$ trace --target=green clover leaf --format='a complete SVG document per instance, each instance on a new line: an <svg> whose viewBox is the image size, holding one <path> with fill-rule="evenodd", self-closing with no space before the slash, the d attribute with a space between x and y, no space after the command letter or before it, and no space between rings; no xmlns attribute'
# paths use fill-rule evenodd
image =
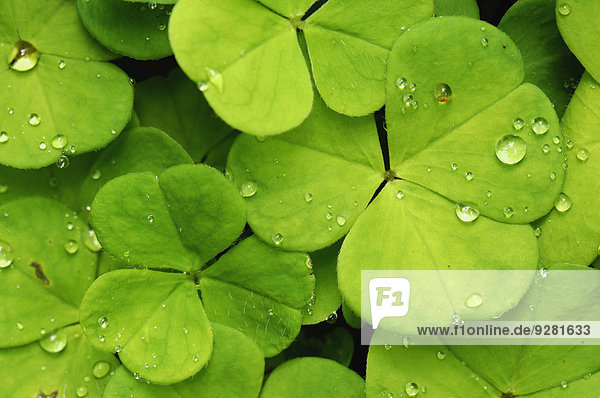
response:
<svg viewBox="0 0 600 398"><path fill-rule="evenodd" d="M532 83L541 88L552 101L559 117L564 113L574 90L574 84L582 74L582 67L563 41L556 25L555 0L520 0L509 9L500 22L498 27L509 35L521 51L525 68L525 81Z"/></svg>
<svg viewBox="0 0 600 398"><path fill-rule="evenodd" d="M173 6L160 2L138 3L120 0L77 0L77 8L82 23L94 38L103 45L114 52L137 59L146 60L163 58L172 54L168 39L167 27Z"/></svg>
<svg viewBox="0 0 600 398"><path fill-rule="evenodd" d="M476 0L434 0L434 11L437 16L447 16L460 15L474 18L479 20L479 8Z"/></svg>
<svg viewBox="0 0 600 398"><path fill-rule="evenodd" d="M576 1L556 0L556 5L555 12L557 25L564 40L571 51L578 59L585 68L596 80L600 79L600 60L598 57L598 43L596 39L599 31L598 25L594 22L600 13L600 3L593 1Z"/></svg>
<svg viewBox="0 0 600 398"><path fill-rule="evenodd" d="M166 77L156 76L136 84L135 110L140 119L142 125L156 127L164 131L183 146L196 162L204 161L214 167L215 165L204 160L216 151L221 143L231 143L237 134L216 116L194 83L187 78L180 69L175 69ZM226 155L217 163L224 167Z"/></svg>
<svg viewBox="0 0 600 398"><path fill-rule="evenodd" d="M111 378L108 374L118 366L118 362L114 356L95 350L84 337L78 324L49 333L48 337L55 336L52 340L36 342L20 347L0 350L0 364L4 370L4 374L7 378L0 388L0 394L5 397L50 397L54 396L101 397L107 383Z"/></svg>
<svg viewBox="0 0 600 398"><path fill-rule="evenodd" d="M79 305L86 290L96 275L97 256L95 252L87 249L83 242L89 228L76 215L62 204L52 199L30 197L13 201L0 207L0 279L3 309L0 313L0 332L4 337L0 343L0 347L12 347L29 343L40 339L45 333L77 322Z"/></svg>
<svg viewBox="0 0 600 398"><path fill-rule="evenodd" d="M212 326L214 334L214 347L212 356L205 368L191 378L179 383L166 386L145 383L142 379L136 380L134 376L123 367L119 368L111 379L105 390L104 396L108 398L129 398L132 393L139 398L150 398L158 396L165 398L195 398L200 393L207 397L232 396L239 398L256 398L259 393L263 379L264 359L260 350L249 338L239 331L213 322Z"/></svg>
<svg viewBox="0 0 600 398"><path fill-rule="evenodd" d="M598 129L600 125L600 119L596 113L600 108L600 85L586 72L580 82L561 123L565 136L569 140L566 148L569 166L567 170L563 195L556 202L555 207L550 214L539 223L539 241L541 262L546 265L557 263L589 264L597 257L600 243L600 231L598 219L600 215L598 208L596 177L600 166L598 157L600 152Z"/></svg>
<svg viewBox="0 0 600 398"><path fill-rule="evenodd" d="M329 1L309 17L306 13L313 1L276 2L272 1L229 0L218 2L182 0L174 9L169 32L172 46L178 62L186 74L199 85L210 105L221 118L237 129L256 135L273 135L297 127L311 111L313 92L307 62L312 72L317 90L328 106L339 112L354 116L366 115L382 107L385 99L385 73L388 55L394 40L410 26L432 15L432 0L409 0L401 4L387 0L374 7L363 1ZM308 61L301 50L305 44Z"/></svg>
<svg viewBox="0 0 600 398"><path fill-rule="evenodd" d="M246 136L239 137L231 150L228 167L236 185L243 187L252 182L256 192L246 198L249 224L259 236L277 246L297 250L315 250L329 245L350 231L343 244L338 262L338 279L341 292L350 309L360 311L360 271L367 269L536 269L538 260L537 244L530 223L546 214L552 207L564 180L564 154L559 147L562 139L557 117L548 98L535 86L523 82L524 72L518 49L506 35L491 25L463 17L443 17L419 24L400 37L391 52L388 73L386 114L389 143L390 170L384 173L374 125L370 119L347 119L328 110L316 100L314 111L304 124L291 132L259 142ZM374 194L375 200L364 210ZM381 192L375 189L384 182ZM372 260L365 264L365 255Z"/></svg>
<svg viewBox="0 0 600 398"><path fill-rule="evenodd" d="M358 374L334 361L329 359L314 357L302 357L285 362L274 370L266 381L260 396L264 398L284 397L291 398L311 397L320 398L354 398L365 397L364 381Z"/></svg>
<svg viewBox="0 0 600 398"><path fill-rule="evenodd" d="M68 0L53 0L42 3L32 0L18 2L9 0L0 13L0 57L9 61L0 72L0 82L7 90L0 100L2 119L0 127L0 163L15 167L24 168L39 168L58 161L59 165L65 165L64 154L89 152L105 146L125 127L131 115L133 100L133 90L125 73L112 64L99 62L114 57L96 44L85 32L79 21L73 2Z"/></svg>

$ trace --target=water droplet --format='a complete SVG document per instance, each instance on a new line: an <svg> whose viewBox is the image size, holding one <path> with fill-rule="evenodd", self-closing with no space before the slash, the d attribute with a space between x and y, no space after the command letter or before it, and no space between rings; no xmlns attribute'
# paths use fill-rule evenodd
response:
<svg viewBox="0 0 600 398"><path fill-rule="evenodd" d="M30 113L28 117L28 123L32 126L37 126L40 124L41 120L40 116L36 113Z"/></svg>
<svg viewBox="0 0 600 398"><path fill-rule="evenodd" d="M81 386L77 388L76 393L77 397L82 398L87 396L88 394L88 390L86 386Z"/></svg>
<svg viewBox="0 0 600 398"><path fill-rule="evenodd" d="M68 138L62 134L58 134L52 139L51 143L52 147L56 149L60 149L64 148L67 144L68 142Z"/></svg>
<svg viewBox="0 0 600 398"><path fill-rule="evenodd" d="M514 212L514 210L510 207L505 207L503 211L504 214L506 218L509 218L513 216Z"/></svg>
<svg viewBox="0 0 600 398"><path fill-rule="evenodd" d="M399 78L396 80L396 84L399 89L405 89L407 85L407 81L406 78Z"/></svg>
<svg viewBox="0 0 600 398"><path fill-rule="evenodd" d="M483 297L478 293L473 293L466 299L465 304L467 307L471 308L475 308L480 306L483 302Z"/></svg>
<svg viewBox="0 0 600 398"><path fill-rule="evenodd" d="M307 192L304 196L304 198L307 203L312 201L313 197L313 195L312 194Z"/></svg>
<svg viewBox="0 0 600 398"><path fill-rule="evenodd" d="M554 205L555 208L560 212L565 212L569 210L572 206L573 202L572 201L568 195L564 193L561 193L556 199Z"/></svg>
<svg viewBox="0 0 600 398"><path fill-rule="evenodd" d="M451 169L453 170L457 170L458 167L456 163L452 163L451 165Z"/></svg>
<svg viewBox="0 0 600 398"><path fill-rule="evenodd" d="M523 119L519 118L515 118L513 121L513 128L517 131L522 130L525 124Z"/></svg>
<svg viewBox="0 0 600 398"><path fill-rule="evenodd" d="M110 371L111 366L110 363L103 361L97 361L93 367L92 372L93 376L99 379L105 377Z"/></svg>
<svg viewBox="0 0 600 398"><path fill-rule="evenodd" d="M20 322L18 322L17 321L16 326L18 330L22 330L24 329L24 325Z"/></svg>
<svg viewBox="0 0 600 398"><path fill-rule="evenodd" d="M456 313L453 314L453 319L452 324L456 326L461 326L465 323L460 314Z"/></svg>
<svg viewBox="0 0 600 398"><path fill-rule="evenodd" d="M545 118L541 117L536 117L532 122L532 129L536 134L541 135L545 134L549 129L549 124L547 120Z"/></svg>
<svg viewBox="0 0 600 398"><path fill-rule="evenodd" d="M199 360L199 356L198 355L194 355L193 357L193 361L196 362L200 361Z"/></svg>
<svg viewBox="0 0 600 398"><path fill-rule="evenodd" d="M392 347L390 344L386 343L385 345L384 343L384 348L386 351L390 351Z"/></svg>
<svg viewBox="0 0 600 398"><path fill-rule="evenodd" d="M334 312L328 316L326 320L326 321L328 324L332 324L336 322L338 318L338 316L337 312Z"/></svg>
<svg viewBox="0 0 600 398"><path fill-rule="evenodd" d="M481 40L481 44L483 47L487 47L489 43L487 38L482 38Z"/></svg>
<svg viewBox="0 0 600 398"><path fill-rule="evenodd" d="M307 254L306 255L305 264L308 269L311 270L313 269L313 265L311 257Z"/></svg>
<svg viewBox="0 0 600 398"><path fill-rule="evenodd" d="M0 144L5 143L9 141L9 135L5 131L1 131L3 132L0 132Z"/></svg>
<svg viewBox="0 0 600 398"><path fill-rule="evenodd" d="M448 84L444 83L440 83L434 90L434 98L440 103L446 103L450 101L452 97L452 90L450 86Z"/></svg>
<svg viewBox="0 0 600 398"><path fill-rule="evenodd" d="M558 13L564 16L568 16L570 14L571 10L570 6L566 3L563 3L558 6Z"/></svg>
<svg viewBox="0 0 600 398"><path fill-rule="evenodd" d="M66 62L64 60L60 60L58 64L58 68L62 70L63 69L66 67Z"/></svg>
<svg viewBox="0 0 600 398"><path fill-rule="evenodd" d="M14 257L12 253L12 247L6 242L2 240L0 240L0 269L5 268L11 265L14 259Z"/></svg>
<svg viewBox="0 0 600 398"><path fill-rule="evenodd" d="M98 318L97 322L99 326L103 329L105 329L108 325L109 321L107 317L103 316L103 317Z"/></svg>
<svg viewBox="0 0 600 398"><path fill-rule="evenodd" d="M555 172L551 172L550 177L551 181L552 180L556 179L556 174Z"/></svg>
<svg viewBox="0 0 600 398"><path fill-rule="evenodd" d="M444 352L440 351L438 351L436 355L439 360L444 360L446 358L446 354Z"/></svg>
<svg viewBox="0 0 600 398"><path fill-rule="evenodd" d="M456 203L456 214L459 219L464 222L471 222L477 219L480 213L476 208L471 205L462 203Z"/></svg>
<svg viewBox="0 0 600 398"><path fill-rule="evenodd" d="M139 380L141 377L140 373L135 372L134 374L133 372L133 375L134 379Z"/></svg>
<svg viewBox="0 0 600 398"><path fill-rule="evenodd" d="M152 216L151 214L147 216L147 221L151 223L153 223L154 219L153 214Z"/></svg>
<svg viewBox="0 0 600 398"><path fill-rule="evenodd" d="M568 385L567 381L561 381L561 387L563 388L567 388L568 386Z"/></svg>
<svg viewBox="0 0 600 398"><path fill-rule="evenodd" d="M85 245L89 250L93 252L97 252L101 250L103 248L102 247L98 240L94 230L88 230L87 234L84 235L84 239L83 241Z"/></svg>
<svg viewBox="0 0 600 398"><path fill-rule="evenodd" d="M506 135L496 142L495 152L497 157L502 163L512 165L520 162L525 156L527 149L527 144L522 138L516 135Z"/></svg>
<svg viewBox="0 0 600 398"><path fill-rule="evenodd" d="M0 194L6 193L8 190L8 186L4 184L0 184Z"/></svg>
<svg viewBox="0 0 600 398"><path fill-rule="evenodd" d="M552 142L555 144L559 144L560 142L560 138L557 136L556 136L552 138Z"/></svg>
<svg viewBox="0 0 600 398"><path fill-rule="evenodd" d="M99 180L101 176L101 171L99 170L95 170L92 174L91 176L92 180Z"/></svg>
<svg viewBox="0 0 600 398"><path fill-rule="evenodd" d="M240 194L244 197L251 197L255 195L257 190L257 185L255 181L247 181L242 184L240 191Z"/></svg>
<svg viewBox="0 0 600 398"><path fill-rule="evenodd" d="M396 198L400 199L404 198L405 194L401 191L397 191L396 194Z"/></svg>
<svg viewBox="0 0 600 398"><path fill-rule="evenodd" d="M540 227L536 227L534 230L535 236L537 237L541 236L542 233L542 229Z"/></svg>
<svg viewBox="0 0 600 398"><path fill-rule="evenodd" d="M576 155L579 160L583 162L587 161L589 154L588 150L584 148L580 148L578 149L577 150Z"/></svg>
<svg viewBox="0 0 600 398"><path fill-rule="evenodd" d="M69 166L70 161L68 157L67 156L63 154L64 155L60 155L57 160L56 165L58 168L63 169ZM45 143L44 146L45 148Z"/></svg>
<svg viewBox="0 0 600 398"><path fill-rule="evenodd" d="M411 382L406 384L405 390L408 396L411 397L417 396L419 392L419 389L417 384L413 382Z"/></svg>
<svg viewBox="0 0 600 398"><path fill-rule="evenodd" d="M283 240L283 235L280 233L276 233L272 235L272 240L274 244L278 246L282 244Z"/></svg>
<svg viewBox="0 0 600 398"><path fill-rule="evenodd" d="M223 93L224 86L224 82L222 74L218 72L213 69L206 67L205 70L208 76L208 80L207 84L209 83L213 85L217 90L219 93ZM200 88L201 91L205 91L208 87L203 90Z"/></svg>
<svg viewBox="0 0 600 398"><path fill-rule="evenodd" d="M344 226L346 222L346 221L345 217L341 216L338 216L336 220L338 225L340 226Z"/></svg>
<svg viewBox="0 0 600 398"><path fill-rule="evenodd" d="M53 332L47 335L39 341L40 346L47 352L52 353L57 353L62 351L66 347L68 340L67 336L64 332L60 331L58 332Z"/></svg>
<svg viewBox="0 0 600 398"><path fill-rule="evenodd" d="M550 146L548 144L544 144L542 147L542 152L546 154L550 152Z"/></svg>
<svg viewBox="0 0 600 398"><path fill-rule="evenodd" d="M14 45L12 50L9 56L9 67L14 70L22 72L31 70L36 66L40 56L40 54L37 50L31 43L21 40Z"/></svg>
<svg viewBox="0 0 600 398"><path fill-rule="evenodd" d="M78 242L74 240L68 240L64 245L65 251L70 254L75 254L78 250Z"/></svg>
<svg viewBox="0 0 600 398"><path fill-rule="evenodd" d="M158 30L160 31L164 31L166 28L167 27L166 24L162 23L161 22L158 26Z"/></svg>
<svg viewBox="0 0 600 398"><path fill-rule="evenodd" d="M471 172L466 172L465 174L465 178L467 181L471 181L474 177L474 174Z"/></svg>

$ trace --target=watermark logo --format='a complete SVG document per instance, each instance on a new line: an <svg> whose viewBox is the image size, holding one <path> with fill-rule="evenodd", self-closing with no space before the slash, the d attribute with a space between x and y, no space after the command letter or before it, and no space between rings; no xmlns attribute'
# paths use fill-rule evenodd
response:
<svg viewBox="0 0 600 398"><path fill-rule="evenodd" d="M408 312L409 308L411 284L406 278L374 278L369 281L369 293L371 309L372 324L372 328L376 329L383 318L390 317L404 317Z"/></svg>

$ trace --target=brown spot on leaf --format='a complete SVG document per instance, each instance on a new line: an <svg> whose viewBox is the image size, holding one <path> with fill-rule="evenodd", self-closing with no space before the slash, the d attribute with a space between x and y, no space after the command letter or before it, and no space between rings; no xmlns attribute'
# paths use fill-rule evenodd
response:
<svg viewBox="0 0 600 398"><path fill-rule="evenodd" d="M43 270L42 265L36 262L32 262L30 265L34 270L35 276L37 280L41 283L45 285L49 285L50 281L47 277Z"/></svg>

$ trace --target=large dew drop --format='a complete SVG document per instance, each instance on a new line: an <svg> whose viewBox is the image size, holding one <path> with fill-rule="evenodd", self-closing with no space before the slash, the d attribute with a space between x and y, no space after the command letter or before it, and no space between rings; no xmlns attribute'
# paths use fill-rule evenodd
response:
<svg viewBox="0 0 600 398"><path fill-rule="evenodd" d="M98 361L94 366L92 370L92 374L97 378L99 379L104 377L109 373L111 366L108 362L102 361Z"/></svg>
<svg viewBox="0 0 600 398"><path fill-rule="evenodd" d="M46 351L50 353L57 353L62 351L66 347L68 340L67 336L64 332L60 331L58 332L54 332L49 334L42 339L41 339L39 343L42 348Z"/></svg>
<svg viewBox="0 0 600 398"><path fill-rule="evenodd" d="M416 383L412 382L408 383L407 383L405 387L406 394L410 397L414 397L418 395L419 391L418 385Z"/></svg>
<svg viewBox="0 0 600 398"><path fill-rule="evenodd" d="M496 156L502 163L512 165L520 162L525 156L527 149L527 144L521 137L514 135L506 135L497 142L495 150Z"/></svg>
<svg viewBox="0 0 600 398"><path fill-rule="evenodd" d="M450 101L452 97L452 91L451 87L447 84L445 83L441 83L435 88L434 93L434 97L438 102L442 103L446 103Z"/></svg>
<svg viewBox="0 0 600 398"><path fill-rule="evenodd" d="M256 194L257 190L257 185L255 181L247 181L242 184L240 191L241 196L245 198L254 196Z"/></svg>
<svg viewBox="0 0 600 398"><path fill-rule="evenodd" d="M6 242L2 240L0 240L0 268L5 268L11 265L14 259L12 252L12 247Z"/></svg>
<svg viewBox="0 0 600 398"><path fill-rule="evenodd" d="M21 40L16 43L13 47L8 59L9 67L14 70L21 72L28 71L32 69L36 66L40 56L39 52L37 50L31 43Z"/></svg>
<svg viewBox="0 0 600 398"><path fill-rule="evenodd" d="M564 212L568 211L571 207L573 203L569 196L564 193L562 193L556 198L554 206L559 212Z"/></svg>
<svg viewBox="0 0 600 398"><path fill-rule="evenodd" d="M464 222L471 222L478 218L480 212L476 208L471 205L462 203L456 203L456 214L459 219Z"/></svg>
<svg viewBox="0 0 600 398"><path fill-rule="evenodd" d="M541 117L536 117L532 122L532 129L536 134L541 135L545 134L549 129L549 124L547 120L545 118Z"/></svg>

